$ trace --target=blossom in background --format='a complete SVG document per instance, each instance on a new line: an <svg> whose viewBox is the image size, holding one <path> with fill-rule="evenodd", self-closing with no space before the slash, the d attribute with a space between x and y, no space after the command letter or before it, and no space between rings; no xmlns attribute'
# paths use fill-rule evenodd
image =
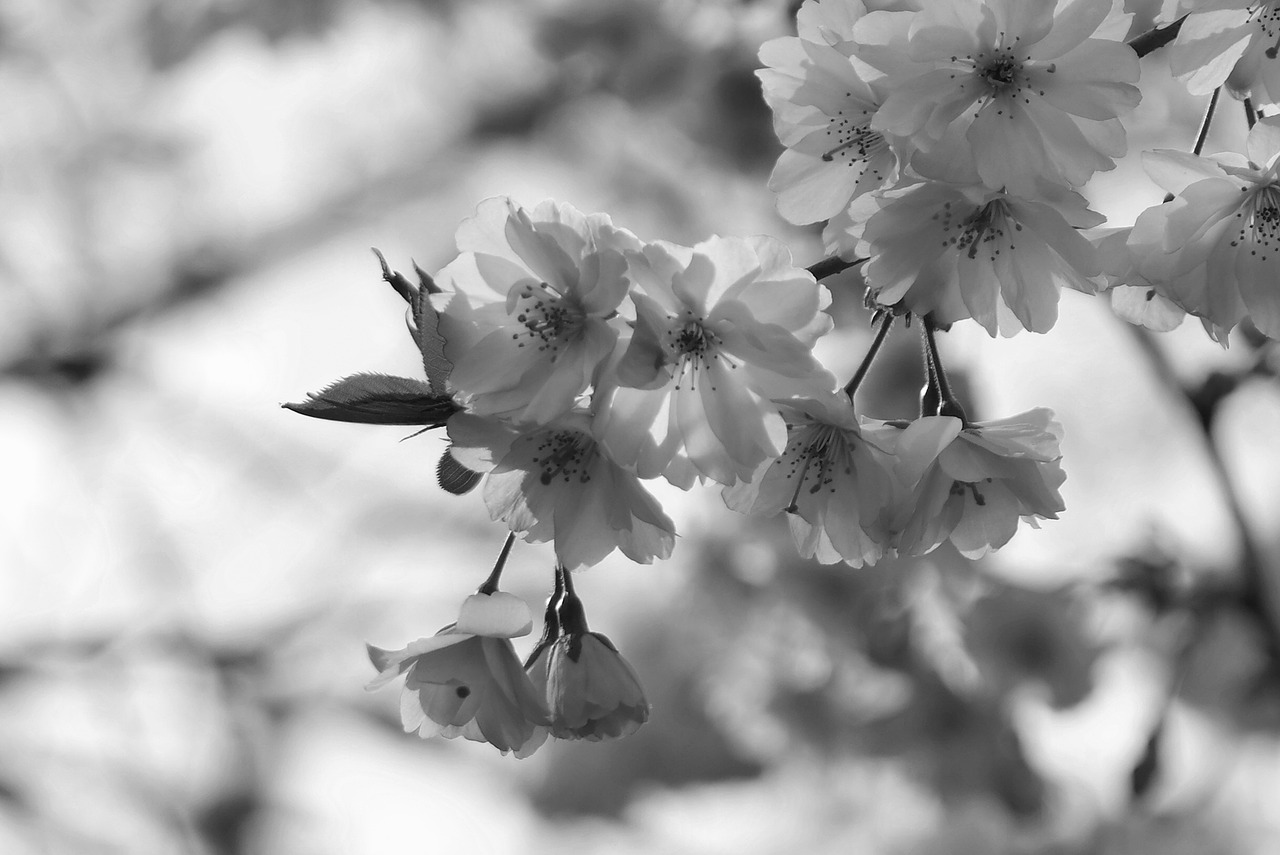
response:
<svg viewBox="0 0 1280 855"><path fill-rule="evenodd" d="M568 205L546 200L531 211L520 207L507 197L487 199L456 233L460 256L438 273L436 281L446 292L432 298L440 312L439 329L445 340L445 354L453 364L449 382L467 408L482 415L502 415L516 421L546 423L573 407L577 398L591 384L597 368L613 349L619 332L610 322L628 292L624 251L638 249L641 243L629 232L613 227L609 218L603 214L584 215Z"/></svg>
<svg viewBox="0 0 1280 855"><path fill-rule="evenodd" d="M1058 489L1066 478L1060 467L1062 430L1048 409L1036 409L1013 417L965 425L957 418L946 416L922 417L903 430L897 444L898 474L904 484L915 484L897 522L899 553L914 555L926 554L948 538L960 553L973 559L1006 544L1015 532L1020 518L1055 519L1064 508Z"/></svg>
<svg viewBox="0 0 1280 855"><path fill-rule="evenodd" d="M880 95L861 78L850 57L853 22L866 12L861 0L807 0L797 15L799 36L774 39L761 46L760 59L767 67L756 72L763 84L764 96L774 114L774 129L786 149L780 156L768 185L777 195L778 212L788 221L801 224L827 220L845 208L852 198L879 188L896 176L896 158L883 134L869 126L880 103Z"/></svg>
<svg viewBox="0 0 1280 855"><path fill-rule="evenodd" d="M1176 197L1170 202L1149 208L1138 216L1126 244L1133 258L1136 272L1182 309L1203 319L1208 330L1219 342L1246 314L1259 330L1271 338L1280 338L1280 150L1280 118L1261 119L1250 132L1246 144L1247 157L1232 152L1203 157L1169 150L1146 153L1143 163L1154 181Z"/></svg>
<svg viewBox="0 0 1280 855"><path fill-rule="evenodd" d="M589 631L581 602L574 592L567 569L557 568L557 591L548 607L548 618L543 637L526 667L534 684L544 691L551 718L551 735L559 739L602 741L629 736L649 719L650 708L636 672L605 635Z"/></svg>
<svg viewBox="0 0 1280 855"><path fill-rule="evenodd" d="M380 673L366 688L373 691L402 674L406 675L400 710L403 728L424 738L439 735L450 739L460 735L472 741L489 742L503 752L514 751L517 757L529 757L545 740L550 719L543 698L530 681L514 651L510 638L526 635L532 627L528 607L518 598L504 592L471 595L463 603L456 623L445 627L433 637L420 639L400 650L390 651L368 645L369 658Z"/></svg>
<svg viewBox="0 0 1280 855"><path fill-rule="evenodd" d="M448 425L452 453L461 464L477 472L488 472L482 494L493 519L505 521L513 532L522 532L530 542L553 541L558 562L570 568L594 565L617 548L639 564L670 556L674 543L674 524L636 476L616 464L590 433L590 417L575 410L545 425L516 429L497 419L460 412Z"/></svg>
<svg viewBox="0 0 1280 855"><path fill-rule="evenodd" d="M1059 6L1054 0L953 0L927 4L921 12L874 12L861 17L853 28L858 57L882 72L885 97L871 128L908 140L917 151L910 163L924 176L966 181L971 168L988 187L1032 196L1044 180L1080 187L1096 172L1113 168L1115 159L1126 152L1125 132L1117 118L1133 109L1140 99L1138 58L1124 42L1094 36L1112 33L1110 2L1075 2Z"/></svg>
<svg viewBox="0 0 1280 855"><path fill-rule="evenodd" d="M1280 44L1280 3L1251 0L1191 0L1180 5L1190 13L1183 22L1175 40L1167 49L1170 71L1185 84L1191 94L1204 95L1224 84L1241 96L1249 95L1259 104L1274 104L1280 97L1280 60L1277 56L1277 48Z"/></svg>
<svg viewBox="0 0 1280 855"><path fill-rule="evenodd" d="M889 542L891 518L897 491L892 471L892 450L900 430L858 417L847 395L834 393L819 399L790 401L781 408L788 425L788 442L780 457L763 465L749 482L740 482L724 490L725 503L736 512L769 516L785 510L801 556L829 563L843 560L856 567L879 560Z"/></svg>
<svg viewBox="0 0 1280 855"><path fill-rule="evenodd" d="M714 237L691 248L656 242L629 256L637 321L623 354L597 391L593 430L613 458L645 478L663 475L686 490L700 476L727 484L750 475L762 461L780 454L787 438L785 425L772 399L825 393L834 386L834 379L813 356L812 345L833 323L823 311L831 297L805 269L794 267L789 251L776 239Z"/></svg>
<svg viewBox="0 0 1280 855"><path fill-rule="evenodd" d="M1091 278L1101 273L1095 247L1072 227L1096 226L1104 218L1089 209L1082 196L1054 185L1042 185L1041 202L990 190L983 186L924 182L904 185L865 201L872 211L862 228L848 236L870 260L863 269L870 291L882 306L901 306L918 315L930 314L942 324L972 317L994 337L998 330L1008 336L1022 329L1045 333L1056 323L1059 294L1063 286L1092 294L1098 286Z"/></svg>

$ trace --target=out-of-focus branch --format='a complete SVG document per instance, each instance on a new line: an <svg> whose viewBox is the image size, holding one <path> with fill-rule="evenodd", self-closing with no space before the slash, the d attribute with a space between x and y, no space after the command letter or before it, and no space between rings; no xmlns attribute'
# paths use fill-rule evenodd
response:
<svg viewBox="0 0 1280 855"><path fill-rule="evenodd" d="M1207 460L1237 531L1241 548L1241 587L1239 593L1239 604L1257 619L1266 630L1272 655L1280 661L1280 615L1267 587L1265 556L1246 517L1243 505L1213 434L1213 424L1218 404L1225 394L1202 406L1195 396L1177 377L1169 361L1149 331L1144 328L1125 323L1161 383L1181 401L1189 415L1197 425Z"/></svg>
<svg viewBox="0 0 1280 855"><path fill-rule="evenodd" d="M0 376L44 382L52 378L70 382L92 378L97 369L109 364L115 338L121 330L142 319L171 311L217 292L248 271L287 259L348 229L360 212L376 213L371 206L392 206L413 200L457 171L458 164L437 161L427 169L421 151L373 178L364 178L316 206L311 212L262 232L249 240L215 237L175 258L161 282L120 294L111 305L96 305L94 314L68 323L53 324L30 335L32 344L25 352L0 357ZM525 131L541 117L571 97L572 89L558 76L541 89L480 109L457 139L491 139ZM84 293L113 293L99 285L82 289Z"/></svg>

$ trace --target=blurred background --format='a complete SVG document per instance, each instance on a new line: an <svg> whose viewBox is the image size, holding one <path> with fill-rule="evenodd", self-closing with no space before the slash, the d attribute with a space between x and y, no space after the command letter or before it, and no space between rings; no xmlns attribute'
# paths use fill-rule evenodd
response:
<svg viewBox="0 0 1280 855"><path fill-rule="evenodd" d="M396 690L367 694L366 641L391 649L439 629L487 573L504 537L476 494L452 498L433 481L442 440L401 429L309 421L279 407L357 370L417 375L421 362L369 247L402 270L439 268L453 256L453 231L484 197L508 193L529 206L548 196L610 215L643 238L693 242L714 234L777 234L805 265L822 257L817 231L782 223L764 184L779 149L753 73L760 42L791 32L794 4L771 0L5 0L0 3L0 664L0 853L326 854L405 852L914 853L1274 853L1280 845L1280 479L1280 402L1274 348L1245 330L1223 351L1192 322L1158 338L1134 333L1099 299L1068 292L1054 332L999 342L962 327L943 338L973 416L990 419L1048 405L1065 424L1066 514L977 565L949 552L857 571L796 560L784 521L744 523L710 490L656 489L682 532L671 561L640 567L617 557L579 576L593 628L610 635L646 681L654 716L634 737L614 745L550 744L524 762L465 741L421 741L399 731ZM1161 198L1137 162L1142 148L1189 148L1204 106L1172 84L1158 53L1143 61L1144 102L1129 123L1132 154L1086 193L1118 226ZM916 338L898 330L863 388L862 410L881 418L912 416L921 382ZM838 329L819 346L836 376L851 374L869 339L856 271L831 280ZM551 586L551 550L518 543L503 583L538 608ZM1244 116L1224 102L1207 151L1241 145ZM1150 27L1154 4L1136 2L1134 32Z"/></svg>

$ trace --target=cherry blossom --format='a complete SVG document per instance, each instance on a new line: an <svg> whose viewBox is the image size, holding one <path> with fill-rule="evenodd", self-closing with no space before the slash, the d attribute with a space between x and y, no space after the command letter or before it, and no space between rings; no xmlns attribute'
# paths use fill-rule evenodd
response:
<svg viewBox="0 0 1280 855"><path fill-rule="evenodd" d="M1250 131L1246 144L1247 157L1232 152L1201 156L1166 150L1146 153L1144 163L1152 179L1175 197L1171 202L1146 209L1137 219L1127 241L1136 272L1179 307L1203 319L1212 336L1223 342L1228 331L1247 316L1267 337L1280 338L1280 156L1280 119L1263 119Z"/></svg>
<svg viewBox="0 0 1280 855"><path fill-rule="evenodd" d="M445 340L445 355L454 365L448 381L465 407L481 415L502 415L516 421L545 423L571 408L593 380L597 368L613 349L619 331L610 323L627 294L626 263L622 251L639 249L639 241L629 232L614 227L604 214L583 215L567 204L547 201L528 211L504 196L483 201L474 217L462 223L456 235L461 255L437 274L436 281L446 292L432 298L440 313L439 329Z"/></svg>
<svg viewBox="0 0 1280 855"><path fill-rule="evenodd" d="M883 134L869 126L880 104L880 94L863 80L850 57L853 22L866 12L861 0L807 0L798 13L799 36L774 39L761 46L760 59L767 67L756 72L763 84L765 98L774 112L774 129L787 151L782 152L768 184L777 195L778 210L786 220L800 224L827 220L845 208L852 198L879 188L896 175L896 158Z"/></svg>
<svg viewBox="0 0 1280 855"><path fill-rule="evenodd" d="M890 526L897 490L892 471L892 452L900 430L857 416L847 395L834 393L819 399L792 401L781 408L789 428L788 441L781 457L765 463L749 482L741 482L724 490L725 503L733 510L748 514L770 515L785 511L800 554L828 564L843 560L856 567L878 561L890 539Z"/></svg>
<svg viewBox="0 0 1280 855"><path fill-rule="evenodd" d="M1118 119L1139 103L1139 64L1135 52L1122 42L1096 36L1110 33L1111 3L1075 2L1059 5L1053 0L955 0L927 4L921 12L879 12L866 14L853 26L858 57L879 69L887 94L870 127L906 139L918 150L910 162L924 176L963 181L971 168L988 187L1032 196L1045 179L1079 188L1097 171L1109 170L1126 149L1124 129Z"/></svg>
<svg viewBox="0 0 1280 855"><path fill-rule="evenodd" d="M813 342L831 327L831 319L822 311L831 297L806 270L794 267L788 250L774 238L715 238L689 248L659 242L628 255L635 286L631 296L636 309L635 327L615 368L597 391L593 429L612 457L647 478L663 475L686 490L700 476L727 484L751 474L762 461L782 453L787 429L772 399L820 394L834 387L834 379L812 355Z"/></svg>
<svg viewBox="0 0 1280 855"><path fill-rule="evenodd" d="M595 564L617 548L633 561L650 564L655 558L668 558L674 545L674 524L635 475L618 466L591 434L589 416L575 410L546 425L515 428L499 420L460 412L448 425L453 454L462 465L487 474L483 490L484 500L493 519L500 520L532 542L553 541L558 562L570 568Z"/></svg>
<svg viewBox="0 0 1280 855"><path fill-rule="evenodd" d="M1251 0L1195 0L1181 4L1190 10L1168 52L1169 67L1174 76L1183 81L1192 94L1205 95L1224 84L1238 94L1251 96L1258 103L1274 103L1280 99L1280 61L1277 57L1277 49L1280 45L1280 3Z"/></svg>
<svg viewBox="0 0 1280 855"><path fill-rule="evenodd" d="M1103 221L1078 194L1052 185L1042 185L1041 197L1053 201L1037 201L991 190L983 186L926 182L906 184L868 201L875 209L861 229L848 236L870 260L863 269L870 291L881 305L901 306L918 315L931 314L939 322L948 323L972 317L992 335L1011 335L1022 329L1044 333L1056 323L1060 289L1068 287L1088 293L1096 292L1099 267L1095 247L1072 227L1091 227Z"/></svg>
<svg viewBox="0 0 1280 855"><path fill-rule="evenodd" d="M548 617L543 637L526 667L534 684L544 690L551 718L551 735L559 739L602 741L629 736L649 719L650 707L636 672L605 635L589 631L583 607L573 588L569 570L557 567L557 586L548 610Z"/></svg>
<svg viewBox="0 0 1280 855"><path fill-rule="evenodd" d="M904 484L914 484L894 526L899 530L898 549L901 554L921 555L949 539L964 556L974 558L1005 545L1015 533L1020 518L1055 519L1064 508L1058 489L1066 478L1060 467L1062 430L1048 409L1039 408L1010 418L966 424L953 416L932 416L919 419L904 429L897 442L898 475Z"/></svg>
<svg viewBox="0 0 1280 855"><path fill-rule="evenodd" d="M520 758L529 756L545 741L550 718L542 696L528 679L509 639L527 634L531 629L529 610L522 600L504 592L477 593L465 599L456 622L443 628L435 636L418 640L400 650L390 651L368 645L368 655L380 675L366 686L373 691L403 674L407 675L399 709L404 729L426 738L438 735L448 738L462 736L472 741L490 742L504 754L511 750Z"/></svg>

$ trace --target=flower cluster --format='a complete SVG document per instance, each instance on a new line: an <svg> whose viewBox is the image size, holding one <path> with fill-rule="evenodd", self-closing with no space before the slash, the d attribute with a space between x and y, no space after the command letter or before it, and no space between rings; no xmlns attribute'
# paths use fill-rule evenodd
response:
<svg viewBox="0 0 1280 855"><path fill-rule="evenodd" d="M460 255L434 278L441 291L431 297L449 364L448 389L461 411L448 420L451 458L464 468L485 475L484 498L491 516L532 542L553 541L558 563L571 569L595 564L616 549L641 564L671 554L674 526L641 481L663 477L685 489L706 478L730 485L782 451L787 431L776 401L828 391L835 381L812 355L812 345L832 324L823 310L831 298L808 271L794 266L787 250L774 239L713 238L693 247L642 241L601 214L584 215L567 205L548 201L528 211L506 198L488 199L457 233Z"/></svg>
<svg viewBox="0 0 1280 855"><path fill-rule="evenodd" d="M511 639L529 634L533 624L525 601L494 588L506 550L490 582L463 602L458 619L430 638L419 639L401 650L389 651L369 645L368 654L379 674L366 688L376 690L402 674L406 676L399 713L405 732L417 732L422 738L462 736L472 741L489 742L505 754L512 751L518 759L529 756L543 744L549 734L556 739L599 741L631 735L649 718L649 706L635 671L605 636L587 631L585 613L567 570L557 567L555 591L548 603L543 635L524 666L516 656Z"/></svg>
<svg viewBox="0 0 1280 855"><path fill-rule="evenodd" d="M827 564L843 560L856 568L892 554L923 555L949 540L963 555L976 558L1008 543L1021 518L1055 519L1064 508L1058 489L1066 478L1060 467L1061 428L1044 408L1003 420L968 423L962 416L928 415L912 422L882 422L857 415L848 397L836 394L824 400L799 403L792 409L790 438L784 455L763 467L757 478L724 490L726 503L734 510L763 516L786 511L799 552Z"/></svg>
<svg viewBox="0 0 1280 855"><path fill-rule="evenodd" d="M972 559L1006 545L1020 526L1062 513L1061 427L1045 408L998 420L971 421L949 385L935 333L970 320L993 336L1053 328L1062 289L1106 294L1121 318L1168 330L1192 313L1219 342L1246 320L1265 335L1280 339L1280 117L1261 118L1249 103L1246 152L1200 155L1219 92L1192 153L1148 151L1144 166L1169 196L1127 226L1106 228L1080 191L1127 149L1122 118L1138 104L1139 56L1172 39L1172 68L1194 93L1220 87L1269 104L1280 97L1280 3L1183 0L1185 19L1125 43L1130 19L1119 0L949 0L937 3L806 0L797 13L797 34L762 45L760 79L784 150L770 179L781 215L795 224L825 223L823 239L832 256L813 271L861 264L878 330L861 366L843 389L814 355L814 345L832 326L829 291L772 237L713 237L692 246L643 239L600 215L549 200L529 209L504 196L487 200L458 228L456 258L415 285L383 265L383 275L409 303L409 328L422 354L426 381L359 373L290 408L320 418L447 429L449 443L437 470L442 487L459 495L479 486L489 515L511 531L496 569L451 625L396 652L369 648L381 683L405 675L401 715L407 731L480 740L525 757L547 738L599 740L629 735L651 714L635 672L606 637L589 629L570 574L618 552L641 564L670 556L676 528L645 482L662 479L683 491L711 481L732 510L754 516L785 516L802 556L859 567L893 556L922 556L945 545ZM927 379L917 420L884 422L856 409L855 392L894 325L900 317L921 327ZM522 667L510 640L532 630L527 607L495 586L515 537L553 546L557 571L540 638Z"/></svg>
<svg viewBox="0 0 1280 855"><path fill-rule="evenodd" d="M1101 273L1096 249L1074 230L1103 222L1076 191L1096 172L1111 169L1127 147L1120 118L1139 102L1137 54L1121 41L1130 18L1105 3L1058 3L1054 0L956 0L903 11L867 11L860 0L807 0L798 17L798 35L767 42L761 50L761 80L785 149L771 179L782 215L796 224L826 220L827 249L844 257L869 257L864 274L877 302L945 322L974 318L990 333L1045 332L1054 324L1061 287L1094 293Z"/></svg>

